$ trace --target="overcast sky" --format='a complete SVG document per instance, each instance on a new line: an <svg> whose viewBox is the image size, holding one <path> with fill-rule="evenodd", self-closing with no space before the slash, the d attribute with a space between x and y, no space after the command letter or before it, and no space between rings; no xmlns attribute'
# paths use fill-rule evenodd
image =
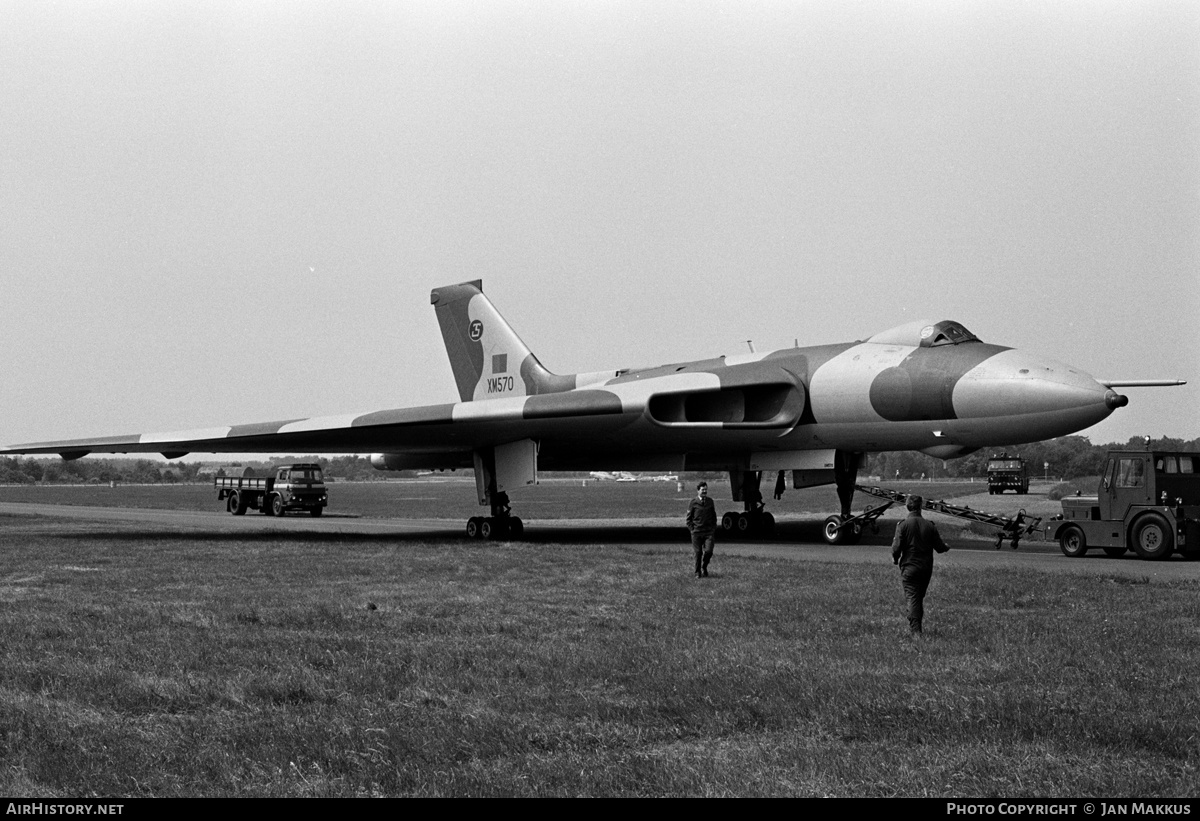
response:
<svg viewBox="0 0 1200 821"><path fill-rule="evenodd" d="M169 430L455 401L457 394L428 294L433 287L481 277L486 292L549 369L562 372L646 365L771 348L855 340L916 318L957 319L985 340L1071 363L1101 378L1189 378L1187 388L1129 389L1131 404L1085 434L1099 444L1138 435L1200 437L1200 4L1193 2L389 2L7 2L0 4L0 286L5 354L0 369L0 443Z"/></svg>

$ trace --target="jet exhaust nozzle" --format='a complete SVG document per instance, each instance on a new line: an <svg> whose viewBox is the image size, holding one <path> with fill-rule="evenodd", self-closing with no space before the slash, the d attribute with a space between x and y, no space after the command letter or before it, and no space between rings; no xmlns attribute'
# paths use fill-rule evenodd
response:
<svg viewBox="0 0 1200 821"><path fill-rule="evenodd" d="M1125 407L1129 401L1127 396L1119 394L1110 388L1106 393L1104 398L1105 404L1110 410L1114 410L1118 408Z"/></svg>

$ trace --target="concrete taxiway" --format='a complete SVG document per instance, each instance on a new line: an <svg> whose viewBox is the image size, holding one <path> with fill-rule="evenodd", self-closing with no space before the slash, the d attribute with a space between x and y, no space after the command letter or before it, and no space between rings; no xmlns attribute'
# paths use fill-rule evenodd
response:
<svg viewBox="0 0 1200 821"><path fill-rule="evenodd" d="M74 525L89 523L98 533L107 522L126 533L132 528L187 532L189 539L206 532L226 538L233 534L318 537L322 535L361 536L364 540L429 541L466 539L458 520L381 518L328 515L318 518L296 515L277 518L258 515L234 516L220 512L0 502L0 515L71 521ZM952 551L938 558L939 567L975 567L1034 570L1041 572L1159 580L1200 580L1200 564L1174 556L1167 561L1145 562L1130 555L1114 560L1098 552L1077 560L1063 556L1055 544L1033 541L1022 542L1018 550L996 548L985 540L952 540ZM831 547L820 539L820 522L782 522L772 538L756 541L718 540L719 555L767 557L790 560L864 564L891 564L887 532L867 537L860 545ZM523 543L630 545L642 548L687 551L691 547L681 526L662 524L660 520L553 520L527 520Z"/></svg>

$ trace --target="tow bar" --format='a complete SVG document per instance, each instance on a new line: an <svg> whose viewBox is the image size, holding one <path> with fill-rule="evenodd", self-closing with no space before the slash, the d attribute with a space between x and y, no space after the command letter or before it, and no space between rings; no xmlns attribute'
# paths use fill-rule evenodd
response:
<svg viewBox="0 0 1200 821"><path fill-rule="evenodd" d="M1023 508L1013 518L936 500L924 499L923 509L954 517L991 525L1000 528L995 545L998 550L1006 540L1011 541L1011 549L1017 549L1021 538L1039 528L1041 517L1029 517ZM893 505L905 502L910 495L880 487L855 485L857 491L886 500L886 504L875 507L869 507L861 514L844 519L839 516L831 516L826 520L824 534L827 542L831 544L850 544L858 541L864 528L870 528L873 533L879 533L878 518Z"/></svg>

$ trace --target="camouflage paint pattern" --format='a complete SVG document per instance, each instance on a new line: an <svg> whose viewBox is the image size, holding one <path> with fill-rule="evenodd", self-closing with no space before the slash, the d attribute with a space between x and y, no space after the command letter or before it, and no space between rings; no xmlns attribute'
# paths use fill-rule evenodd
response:
<svg viewBox="0 0 1200 821"><path fill-rule="evenodd" d="M982 447L1040 440L1076 432L1106 418L1125 399L1081 370L977 340L957 322L912 322L861 341L724 357L629 370L560 375L547 371L473 281L435 289L431 295L462 402L167 433L92 438L11 446L0 453L60 453L72 459L90 452L223 453L281 451L316 453L377 452L409 467L442 468L471 466L472 452L524 439L537 441L542 469L746 469L751 463L810 469L812 451L920 450L946 458Z"/></svg>

